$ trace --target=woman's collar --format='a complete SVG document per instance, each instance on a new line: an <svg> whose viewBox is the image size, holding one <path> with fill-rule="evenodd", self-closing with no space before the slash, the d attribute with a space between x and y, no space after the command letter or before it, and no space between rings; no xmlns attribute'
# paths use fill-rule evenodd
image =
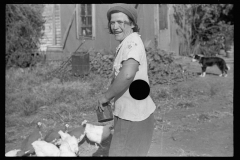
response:
<svg viewBox="0 0 240 160"><path fill-rule="evenodd" d="M125 38L118 46L116 49L116 52L118 52L118 51L121 47L125 41L131 37L136 34L139 35L137 32L133 32L126 37Z"/></svg>

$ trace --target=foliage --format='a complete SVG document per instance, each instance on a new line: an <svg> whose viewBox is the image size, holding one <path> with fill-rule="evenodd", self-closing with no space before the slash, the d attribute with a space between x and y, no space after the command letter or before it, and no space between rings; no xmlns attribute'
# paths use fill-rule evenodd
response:
<svg viewBox="0 0 240 160"><path fill-rule="evenodd" d="M6 23L6 52L5 56L6 62L6 67L10 67L14 65L17 65L22 67L26 67L26 63L30 64L32 60L31 56L38 48L39 41L42 36L42 31L44 28L44 20L42 16L43 9L44 5L40 4L6 4L6 18L5 16Z"/></svg>
<svg viewBox="0 0 240 160"><path fill-rule="evenodd" d="M90 71L95 74L101 75L101 76L106 78L110 76L112 72L113 68L114 53L113 55L113 53L107 54L102 53L104 52L91 52L90 55Z"/></svg>
<svg viewBox="0 0 240 160"><path fill-rule="evenodd" d="M233 41L233 35L234 30L233 25L234 25L233 18L233 9L234 5L232 4L179 4L174 6L174 17L175 21L179 26L177 33L183 37L184 41L183 43L188 47L186 51L189 56L192 50L196 50L195 47L201 43L204 44L203 48L207 49L205 53L210 52L208 51L213 51L213 53L219 53L219 50L224 47L225 51L229 50L229 46ZM213 46L213 47L209 49L209 46Z"/></svg>
<svg viewBox="0 0 240 160"><path fill-rule="evenodd" d="M148 71L150 83L151 85L162 84L175 84L182 81L192 78L197 75L196 74L192 72L190 72L184 69L182 65L177 63L176 62L174 58L173 53L167 53L166 51L160 50L154 50L150 49L146 54L147 54L148 66Z"/></svg>
<svg viewBox="0 0 240 160"><path fill-rule="evenodd" d="M20 145L23 139L23 137L29 135L32 130L36 127L36 122L41 121L44 125L44 136L51 129L61 124L68 123L73 128L78 127L81 122L85 119L91 122L97 123L94 108L97 103L96 97L103 89L106 84L106 78L96 75L89 75L89 77L86 81L80 80L61 83L58 77L48 81L43 81L45 75L50 71L58 67L58 62L48 62L47 64L38 66L32 70L28 68L24 69L18 69L12 68L6 70L5 105L5 150L13 149ZM210 80L210 84L204 79L199 78L193 81L192 80L172 86L158 85L150 85L152 98L161 112L155 112L156 117L162 117L162 114L168 113L172 108L175 114L183 109L190 109L192 108L196 116L200 115L196 112L197 106L202 106L202 102L207 101L211 102L213 104L210 96L216 97L220 94L226 98L228 94L230 99L226 102L232 104L233 94L226 88L226 84L222 82L218 83ZM154 61L168 64L168 62L175 63L164 51L159 51L147 50L147 56L151 55L148 59L152 57ZM216 112L208 114L204 113L209 117L225 116ZM156 56L161 58L164 60L154 60L154 53L162 55ZM195 115L188 112L187 113L186 117ZM164 122L169 122L162 119L161 124ZM83 143L80 147L84 147ZM201 111L202 113L202 107L200 107Z"/></svg>
<svg viewBox="0 0 240 160"><path fill-rule="evenodd" d="M197 74L186 70L182 64L176 63L173 54L162 50L155 50L149 47L147 47L146 51L148 66L149 82L150 80L151 85L162 84L174 84L194 77ZM97 75L107 79L112 77L113 72L114 52L98 51L89 52L89 56L90 74L83 78L87 79L93 75ZM68 61L61 63L59 68L49 72L46 77L46 80L50 80L54 77L59 78L61 82L66 82L70 80L76 80L76 78L71 72L72 68L71 61L67 62Z"/></svg>
<svg viewBox="0 0 240 160"><path fill-rule="evenodd" d="M187 78L194 76L194 73L188 72L184 72L183 67L179 64L175 63L174 60L173 55L164 51L160 50L154 50L150 48L148 48L148 50L146 54L147 55L148 67L148 71L150 83L153 85L158 84L173 84L178 82L183 81ZM113 60L114 58L113 53L108 55L103 53L96 52L90 54L90 64L91 72L100 76L106 78L110 77L112 72L113 66Z"/></svg>
<svg viewBox="0 0 240 160"><path fill-rule="evenodd" d="M92 106L96 104L94 97L94 94L98 93L103 88L99 87L105 84L96 76L92 76L86 81L81 80L61 83L57 77L47 81L43 81L45 76L52 67L50 66L38 66L35 70L25 69L18 69L12 68L7 70L6 77L6 96L5 101L6 111L6 115L10 115L16 113L26 116L35 115L33 114L38 113L41 107L45 106L57 107L50 111L48 112L58 112L58 107L61 104L64 103L69 106L73 107L73 112L87 110L92 110ZM94 86L91 85L93 80L100 84Z"/></svg>

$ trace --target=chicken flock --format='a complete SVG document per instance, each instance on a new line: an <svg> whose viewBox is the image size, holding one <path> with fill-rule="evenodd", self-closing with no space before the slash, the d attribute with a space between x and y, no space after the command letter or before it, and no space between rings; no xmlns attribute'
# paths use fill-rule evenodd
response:
<svg viewBox="0 0 240 160"><path fill-rule="evenodd" d="M51 130L43 137L42 133L43 133L43 126L41 122L37 122L37 126L33 132L26 138L24 140L21 145L20 149L15 149L10 151L5 154L6 157L10 157L19 156L19 157L26 156L38 156L65 157L74 157L79 156L78 151L79 153L79 143L83 141L84 137L85 138L94 143L96 147L101 146L101 142L108 138L112 133L113 129L113 125L109 124L102 126L98 126L88 123L85 119L80 126L68 132L69 125L67 124L55 128Z"/></svg>

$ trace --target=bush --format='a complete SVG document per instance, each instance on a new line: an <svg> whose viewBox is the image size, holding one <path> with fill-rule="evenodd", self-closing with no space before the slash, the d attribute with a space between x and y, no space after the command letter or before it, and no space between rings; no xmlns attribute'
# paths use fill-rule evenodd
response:
<svg viewBox="0 0 240 160"><path fill-rule="evenodd" d="M181 65L176 63L174 59L173 54L162 50L153 50L152 48L148 48L146 53L147 57L148 65L148 71L150 84L154 85L159 84L172 84L186 80L185 79L185 77L190 78L196 75L197 74L191 73L193 72L184 71L182 66ZM92 73L99 75L102 77L107 78L111 75L113 68L114 53L108 54L101 53L97 52L93 52L95 53L90 53L90 69Z"/></svg>
<svg viewBox="0 0 240 160"><path fill-rule="evenodd" d="M155 50L151 49L147 51L148 71L149 76L150 84L154 85L159 84L175 84L179 82L183 81L187 78L191 78L196 75L195 73L187 71L184 70L182 65L177 63L176 63L174 58L173 53L169 53L165 51L161 50Z"/></svg>
<svg viewBox="0 0 240 160"><path fill-rule="evenodd" d="M112 72L113 66L114 57L114 53L109 53L107 54L103 52L94 52L90 53L90 71L95 74L100 75L106 78L110 76Z"/></svg>
<svg viewBox="0 0 240 160"><path fill-rule="evenodd" d="M6 7L6 52L5 56L6 62L6 68L16 65L22 67L26 67L30 66L33 60L33 54L35 54L38 49L39 41L43 34L42 31L44 28L44 24L45 22L42 15L44 5L40 4L7 4Z"/></svg>

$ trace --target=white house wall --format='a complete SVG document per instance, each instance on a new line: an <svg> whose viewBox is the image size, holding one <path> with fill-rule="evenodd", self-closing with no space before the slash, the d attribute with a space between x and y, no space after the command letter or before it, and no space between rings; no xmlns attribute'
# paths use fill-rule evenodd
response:
<svg viewBox="0 0 240 160"><path fill-rule="evenodd" d="M59 45L60 47L61 41L61 27L60 8L60 4L55 4L55 10L54 9L54 4L45 4L45 7L43 12L43 16L46 21L44 25L45 26L45 30L42 32L44 33L43 37L40 41L40 50L45 51L46 51L47 47L48 46ZM55 11L55 13L53 15L53 11ZM52 16L55 15L55 17Z"/></svg>

